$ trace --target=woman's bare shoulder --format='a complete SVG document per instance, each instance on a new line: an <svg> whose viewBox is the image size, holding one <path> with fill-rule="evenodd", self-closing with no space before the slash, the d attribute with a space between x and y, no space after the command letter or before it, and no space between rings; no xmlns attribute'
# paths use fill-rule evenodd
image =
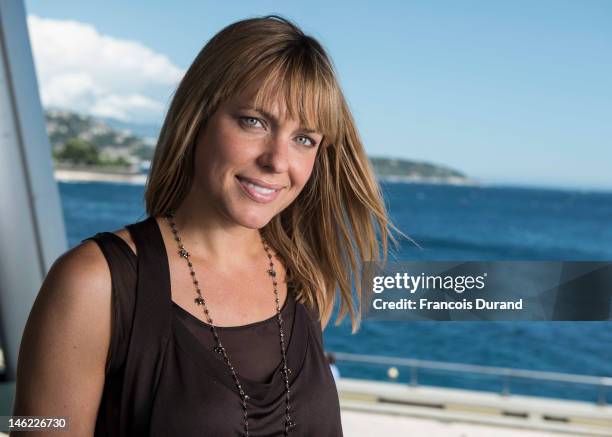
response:
<svg viewBox="0 0 612 437"><path fill-rule="evenodd" d="M77 282L84 278L89 281L94 279L94 283L103 286L111 284L108 264L100 247L95 241L87 240L68 250L57 259L47 275L62 276L64 280L76 281ZM136 247L131 237L130 233L127 229L123 228L111 232L123 240L136 255Z"/></svg>
<svg viewBox="0 0 612 437"><path fill-rule="evenodd" d="M67 281L76 285L83 281L110 291L111 282L109 266L99 245L94 240L87 240L70 249L60 256L54 263L47 275L61 278L63 282ZM137 252L136 246L129 232L125 227L111 232L123 240L130 248L135 255ZM92 284L88 281L94 281Z"/></svg>
<svg viewBox="0 0 612 437"><path fill-rule="evenodd" d="M57 291L72 290L78 291L82 285L88 285L87 288L106 289L110 292L111 281L109 268L103 253L98 245L95 241L87 240L65 252L54 262L45 279L45 286L50 281L54 283L59 280L63 286Z"/></svg>
<svg viewBox="0 0 612 437"><path fill-rule="evenodd" d="M87 240L70 249L63 254L54 262L46 276L36 299L34 310L38 310L45 313L52 308L61 311L66 316L74 316L73 322L78 323L84 322L83 316L94 317L87 319L91 322L98 322L98 329L108 324L110 317L110 302L112 290L112 282L110 269L106 259L101 249L95 241Z"/></svg>

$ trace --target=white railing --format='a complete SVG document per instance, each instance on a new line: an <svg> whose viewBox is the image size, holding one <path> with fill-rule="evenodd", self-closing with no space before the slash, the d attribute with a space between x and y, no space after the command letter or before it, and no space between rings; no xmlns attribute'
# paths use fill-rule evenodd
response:
<svg viewBox="0 0 612 437"><path fill-rule="evenodd" d="M418 385L419 370L434 370L457 374L485 375L499 377L502 382L500 393L504 395L509 395L511 381L519 379L537 382L547 381L568 384L577 384L591 386L597 390L597 403L601 405L606 404L606 394L612 385L612 377L570 374L564 373L511 368L468 364L435 361L405 358L334 352L333 354L336 360L345 362L396 367L407 367L410 371L410 385L414 386Z"/></svg>

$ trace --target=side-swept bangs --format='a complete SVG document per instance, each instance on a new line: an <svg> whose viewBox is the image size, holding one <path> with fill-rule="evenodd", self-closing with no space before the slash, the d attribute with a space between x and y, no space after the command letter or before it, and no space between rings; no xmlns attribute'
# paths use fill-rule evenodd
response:
<svg viewBox="0 0 612 437"><path fill-rule="evenodd" d="M229 88L235 86L232 94L244 92L247 86L254 83L259 85L253 99L254 108L267 110L274 102L283 101L288 116L299 121L304 128L322 133L324 139L321 147L326 147L337 142L342 123L341 108L342 104L338 86L335 82L334 72L328 60L315 49L306 50L304 46L292 46L279 56L271 56L266 59L244 59L244 74L237 78L236 84L227 84ZM306 40L304 44L312 43Z"/></svg>

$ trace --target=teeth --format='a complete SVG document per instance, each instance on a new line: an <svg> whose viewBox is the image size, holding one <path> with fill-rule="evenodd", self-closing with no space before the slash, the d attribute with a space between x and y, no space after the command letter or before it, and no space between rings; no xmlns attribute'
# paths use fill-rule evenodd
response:
<svg viewBox="0 0 612 437"><path fill-rule="evenodd" d="M246 185L253 189L259 193L264 194L270 194L274 192L276 190L272 189L264 188L247 181L245 181Z"/></svg>

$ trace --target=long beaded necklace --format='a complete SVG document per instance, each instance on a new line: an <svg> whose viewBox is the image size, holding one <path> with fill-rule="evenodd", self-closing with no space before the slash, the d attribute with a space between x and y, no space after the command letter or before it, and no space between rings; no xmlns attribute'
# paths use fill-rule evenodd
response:
<svg viewBox="0 0 612 437"><path fill-rule="evenodd" d="M189 252L185 248L178 233L174 221L175 211L168 211L165 215L179 248L178 253L181 257L186 259L195 288L198 296L194 300L196 304L202 307L216 344L214 351L222 355L225 362L234 380L235 385L241 398L243 411L244 427L244 433L245 437L249 437L249 428L247 402L250 398L245 392L241 384L225 348L222 343L211 317L194 271ZM296 427L296 423L292 420L290 410L290 390L288 377L290 370L287 365L286 352L279 299L278 284L268 244L262 236L261 239L269 261L269 268L266 272L272 277L274 290L282 360L283 366L281 370L284 381L286 406L285 410L284 431L284 435L288 436L290 431Z"/></svg>

